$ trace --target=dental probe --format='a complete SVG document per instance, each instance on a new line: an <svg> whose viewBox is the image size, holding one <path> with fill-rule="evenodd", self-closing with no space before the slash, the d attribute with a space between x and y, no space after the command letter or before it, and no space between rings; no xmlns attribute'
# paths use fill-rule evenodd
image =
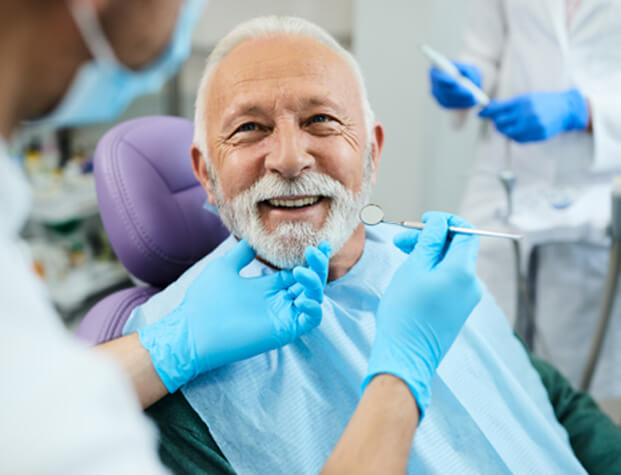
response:
<svg viewBox="0 0 621 475"><path fill-rule="evenodd" d="M360 219L364 224L371 225L376 225L382 222L386 223L399 225L404 227L416 229L423 229L425 224L421 222L409 221L384 221L384 213L381 207L375 204L369 204L362 208L359 214ZM454 233L476 235L486 237L494 237L515 240L519 240L524 236L517 234L482 230L453 226L449 226L449 231Z"/></svg>
<svg viewBox="0 0 621 475"><path fill-rule="evenodd" d="M487 106L491 100L488 95L468 78L462 75L458 68L447 58L426 44L421 44L420 47L422 53L439 69L450 76L452 78L461 86L470 92L481 106Z"/></svg>
<svg viewBox="0 0 621 475"><path fill-rule="evenodd" d="M522 239L522 235L501 232L487 231L453 226L449 226L449 231L455 233L474 235L489 237L506 238L504 239L518 240ZM396 222L388 221L383 222L394 224L398 224L405 227L417 229L423 229L425 224L421 222L403 221Z"/></svg>

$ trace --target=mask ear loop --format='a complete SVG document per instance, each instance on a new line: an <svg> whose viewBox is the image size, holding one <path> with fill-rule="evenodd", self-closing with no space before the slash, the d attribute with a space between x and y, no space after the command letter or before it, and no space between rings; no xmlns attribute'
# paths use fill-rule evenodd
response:
<svg viewBox="0 0 621 475"><path fill-rule="evenodd" d="M112 48L104 32L94 7L89 1L82 1L68 0L68 6L77 27L91 54L97 62L107 63L122 66Z"/></svg>

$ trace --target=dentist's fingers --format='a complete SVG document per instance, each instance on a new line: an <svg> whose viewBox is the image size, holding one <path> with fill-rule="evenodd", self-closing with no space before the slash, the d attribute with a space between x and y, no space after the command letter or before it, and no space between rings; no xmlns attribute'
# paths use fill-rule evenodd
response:
<svg viewBox="0 0 621 475"><path fill-rule="evenodd" d="M292 286L296 285L296 281L291 270L283 270L266 275L243 278L249 281L253 281L253 285L261 285L265 288L271 289L274 291L278 291L287 289L290 290Z"/></svg>
<svg viewBox="0 0 621 475"><path fill-rule="evenodd" d="M478 254L480 236L458 233L454 233L446 251L442 261L438 266L448 267L453 266L454 269L462 269L466 274L476 275L476 262ZM459 216L451 215L447 223L451 226L474 229L473 225Z"/></svg>
<svg viewBox="0 0 621 475"><path fill-rule="evenodd" d="M291 296L292 300L293 300L299 296L304 290L304 286L298 282L296 280L295 283L288 288L288 292Z"/></svg>
<svg viewBox="0 0 621 475"><path fill-rule="evenodd" d="M308 268L302 267L296 267L293 271L293 275L296 281L304 287L304 295L319 302L323 302L323 296L324 284L316 272Z"/></svg>
<svg viewBox="0 0 621 475"><path fill-rule="evenodd" d="M332 250L331 245L329 242L324 240L319 243L318 247L321 252L324 253L325 256L329 258Z"/></svg>
<svg viewBox="0 0 621 475"><path fill-rule="evenodd" d="M303 294L297 298L294 304L300 312L297 318L298 326L298 336L308 333L311 330L316 327L321 323L322 315L322 309L319 303L311 299L307 298Z"/></svg>
<svg viewBox="0 0 621 475"><path fill-rule="evenodd" d="M237 272L241 271L245 267L253 260L255 256L255 252L245 239L243 239L230 251L222 257L232 265L233 265Z"/></svg>
<svg viewBox="0 0 621 475"><path fill-rule="evenodd" d="M420 234L420 230L410 229L399 233L394 236L393 241L394 245L400 249L403 253L409 254L413 251L418 241Z"/></svg>
<svg viewBox="0 0 621 475"><path fill-rule="evenodd" d="M311 246L307 247L305 251L305 257L308 265L319 277L321 281L325 284L327 280L329 268L329 253L330 251L329 244L325 243L322 249Z"/></svg>
<svg viewBox="0 0 621 475"><path fill-rule="evenodd" d="M425 225L418 238L417 244L408 259L413 263L425 269L430 269L436 266L442 257L448 234L448 215L445 213L432 212L424 214L422 220Z"/></svg>

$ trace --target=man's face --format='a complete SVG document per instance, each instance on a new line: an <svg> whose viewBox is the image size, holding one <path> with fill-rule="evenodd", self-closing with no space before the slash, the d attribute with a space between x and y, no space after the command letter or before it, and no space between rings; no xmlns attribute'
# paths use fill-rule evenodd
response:
<svg viewBox="0 0 621 475"><path fill-rule="evenodd" d="M304 263L304 248L325 238L337 253L359 224L358 211L367 201L374 175L374 146L367 136L361 97L354 75L343 59L325 45L305 36L277 36L246 41L233 50L215 70L207 91L207 143L212 165L208 187L209 199L218 206L223 221L236 234L247 239L260 256L278 267L287 268Z"/></svg>

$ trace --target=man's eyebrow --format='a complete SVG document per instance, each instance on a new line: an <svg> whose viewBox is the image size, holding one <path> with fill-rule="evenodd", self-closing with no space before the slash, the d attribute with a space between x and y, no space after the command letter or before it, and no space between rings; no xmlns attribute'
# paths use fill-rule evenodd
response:
<svg viewBox="0 0 621 475"><path fill-rule="evenodd" d="M237 105L233 108L225 112L223 118L223 122L224 127L229 126L232 121L236 118L243 115L256 116L265 114L265 109L255 103L242 103Z"/></svg>
<svg viewBox="0 0 621 475"><path fill-rule="evenodd" d="M257 116L266 115L267 111L264 107L253 102L242 102L223 114L223 126L228 127L233 120L240 116ZM302 110L309 109L315 107L327 106L336 113L343 114L344 110L343 106L338 102L326 96L311 96L313 97L299 98L297 106Z"/></svg>
<svg viewBox="0 0 621 475"><path fill-rule="evenodd" d="M336 112L342 113L344 110L342 105L338 102L326 96L314 96L309 98L300 100L300 104L302 108L308 108L320 106L328 106Z"/></svg>

